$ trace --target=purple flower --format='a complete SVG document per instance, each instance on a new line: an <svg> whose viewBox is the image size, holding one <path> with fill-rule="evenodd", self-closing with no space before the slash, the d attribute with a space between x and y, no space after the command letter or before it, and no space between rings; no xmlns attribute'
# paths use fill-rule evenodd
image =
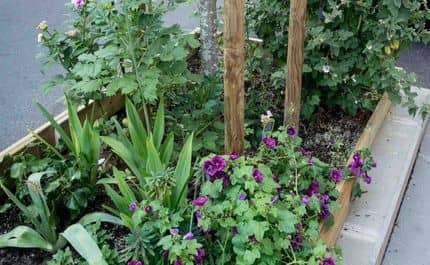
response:
<svg viewBox="0 0 430 265"><path fill-rule="evenodd" d="M324 194L318 194L317 197L319 198L320 202L320 212L319 217L322 221L327 219L331 214L329 208L330 199L328 195Z"/></svg>
<svg viewBox="0 0 430 265"><path fill-rule="evenodd" d="M296 134L296 129L292 126L288 126L287 130L287 134L290 136L295 136Z"/></svg>
<svg viewBox="0 0 430 265"><path fill-rule="evenodd" d="M330 177L334 182L338 182L342 180L343 175L341 170L335 167L330 170Z"/></svg>
<svg viewBox="0 0 430 265"><path fill-rule="evenodd" d="M83 0L71 0L71 1L74 5L76 8L81 8L85 3L85 1Z"/></svg>
<svg viewBox="0 0 430 265"><path fill-rule="evenodd" d="M300 151L303 156L309 157L310 155L309 150L308 152L305 148L301 147L300 146Z"/></svg>
<svg viewBox="0 0 430 265"><path fill-rule="evenodd" d="M373 161L372 162L371 167L374 168L378 167L377 166L377 163Z"/></svg>
<svg viewBox="0 0 430 265"><path fill-rule="evenodd" d="M202 265L203 263L203 259L206 253L205 254L205 250L204 248L200 248L196 251L198 252L194 255L194 263L197 265Z"/></svg>
<svg viewBox="0 0 430 265"><path fill-rule="evenodd" d="M198 220L202 218L203 216L201 212L200 211L196 211L194 214L195 218Z"/></svg>
<svg viewBox="0 0 430 265"><path fill-rule="evenodd" d="M230 230L233 235L237 235L238 234L238 230L237 226L233 226L233 228L232 226Z"/></svg>
<svg viewBox="0 0 430 265"><path fill-rule="evenodd" d="M235 152L230 153L230 156L229 156L231 160L235 160L239 158L239 154Z"/></svg>
<svg viewBox="0 0 430 265"><path fill-rule="evenodd" d="M365 172L364 175L363 179L366 184L370 184L372 180L372 177L367 174L369 173Z"/></svg>
<svg viewBox="0 0 430 265"><path fill-rule="evenodd" d="M310 197L315 194L319 190L319 186L320 186L318 181L315 179L313 180L312 180L309 186L306 190L303 191L304 194Z"/></svg>
<svg viewBox="0 0 430 265"><path fill-rule="evenodd" d="M135 211L137 208L137 204L134 202L133 202L129 204L129 210L131 211Z"/></svg>
<svg viewBox="0 0 430 265"><path fill-rule="evenodd" d="M308 196L306 195L304 195L301 199L301 203L302 203L306 205L308 204L310 200Z"/></svg>
<svg viewBox="0 0 430 265"><path fill-rule="evenodd" d="M256 168L254 168L252 172L252 174L254 178L254 179L257 183L261 183L263 180L264 176L262 172Z"/></svg>
<svg viewBox="0 0 430 265"><path fill-rule="evenodd" d="M191 231L186 234L185 235L183 238L185 240L192 240L194 236L192 232Z"/></svg>
<svg viewBox="0 0 430 265"><path fill-rule="evenodd" d="M268 148L274 148L276 145L276 140L273 138L267 136L263 138L262 141Z"/></svg>
<svg viewBox="0 0 430 265"><path fill-rule="evenodd" d="M313 165L313 161L312 157L309 157L307 161L308 166L309 165Z"/></svg>
<svg viewBox="0 0 430 265"><path fill-rule="evenodd" d="M279 200L279 195L274 195L271 200L271 203L274 204Z"/></svg>
<svg viewBox="0 0 430 265"><path fill-rule="evenodd" d="M177 228L170 228L169 231L171 235L178 235L179 233L179 229Z"/></svg>
<svg viewBox="0 0 430 265"><path fill-rule="evenodd" d="M177 257L173 264L174 265L182 265L183 264L181 258L178 257L178 259Z"/></svg>
<svg viewBox="0 0 430 265"><path fill-rule="evenodd" d="M275 183L279 183L280 181L280 180L279 176L275 176L274 175L273 180Z"/></svg>
<svg viewBox="0 0 430 265"><path fill-rule="evenodd" d="M258 241L256 239L255 235L250 235L249 237L248 235L248 240L253 243L258 243Z"/></svg>
<svg viewBox="0 0 430 265"><path fill-rule="evenodd" d="M148 214L152 212L152 207L148 205L148 206L145 207L145 212Z"/></svg>
<svg viewBox="0 0 430 265"><path fill-rule="evenodd" d="M299 224L296 224L296 228L298 231L302 231L303 229L303 227L301 223L297 223Z"/></svg>
<svg viewBox="0 0 430 265"><path fill-rule="evenodd" d="M244 193L240 193L238 197L239 198L237 199L242 201L246 199L247 195Z"/></svg>
<svg viewBox="0 0 430 265"><path fill-rule="evenodd" d="M321 263L319 264L324 265L335 265L335 262L333 258L331 257L327 258L322 259Z"/></svg>
<svg viewBox="0 0 430 265"><path fill-rule="evenodd" d="M294 250L298 250L302 245L303 243L303 239L301 233L294 233L296 234L292 234L291 243L291 245Z"/></svg>
<svg viewBox="0 0 430 265"><path fill-rule="evenodd" d="M226 162L224 158L222 156L216 155L211 160L207 160L203 162L202 167L205 173L209 175L210 176L215 176L216 173L223 170L226 164Z"/></svg>
<svg viewBox="0 0 430 265"><path fill-rule="evenodd" d="M205 204L208 200L209 199L207 195L204 196L200 197L199 197L193 200L192 203L195 206L201 206L205 205Z"/></svg>
<svg viewBox="0 0 430 265"><path fill-rule="evenodd" d="M127 265L142 265L142 262L137 260L132 260L128 262Z"/></svg>

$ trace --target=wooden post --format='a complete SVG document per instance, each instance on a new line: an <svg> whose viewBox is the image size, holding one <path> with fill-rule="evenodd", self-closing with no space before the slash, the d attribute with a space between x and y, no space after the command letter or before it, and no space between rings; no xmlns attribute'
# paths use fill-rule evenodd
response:
<svg viewBox="0 0 430 265"><path fill-rule="evenodd" d="M224 69L224 103L225 139L225 149L226 153L236 152L243 153L244 145L244 37L244 0L225 0L224 5Z"/></svg>
<svg viewBox="0 0 430 265"><path fill-rule="evenodd" d="M300 113L302 78L304 39L306 12L307 0L290 0L290 12L289 23L288 42L287 67L287 74L285 94L284 115L284 125L293 125L298 129Z"/></svg>

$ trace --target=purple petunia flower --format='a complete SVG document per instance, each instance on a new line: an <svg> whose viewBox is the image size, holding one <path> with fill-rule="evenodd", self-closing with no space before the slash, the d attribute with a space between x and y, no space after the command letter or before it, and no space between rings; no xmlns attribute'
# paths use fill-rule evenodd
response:
<svg viewBox="0 0 430 265"><path fill-rule="evenodd" d="M235 152L231 152L229 156L231 160L235 160L239 158L239 154Z"/></svg>
<svg viewBox="0 0 430 265"><path fill-rule="evenodd" d="M127 265L142 265L142 262L138 260L132 260L128 262Z"/></svg>
<svg viewBox="0 0 430 265"><path fill-rule="evenodd" d="M152 212L152 207L148 205L148 206L145 207L145 212L148 214Z"/></svg>
<svg viewBox="0 0 430 265"><path fill-rule="evenodd" d="M342 180L343 174L341 170L335 167L330 170L330 177L334 182L338 182Z"/></svg>
<svg viewBox="0 0 430 265"><path fill-rule="evenodd" d="M274 175L273 180L275 183L279 183L280 181L280 180L279 176L275 176Z"/></svg>
<svg viewBox="0 0 430 265"><path fill-rule="evenodd" d="M240 193L238 197L239 198L237 199L242 201L246 199L247 195L244 193Z"/></svg>
<svg viewBox="0 0 430 265"><path fill-rule="evenodd" d="M327 219L331 214L329 208L330 199L328 195L324 194L318 194L317 197L319 198L320 202L320 212L319 217L321 221L323 221Z"/></svg>
<svg viewBox="0 0 430 265"><path fill-rule="evenodd" d="M137 204L135 202L131 202L129 205L129 210L131 211L135 211L137 208Z"/></svg>
<svg viewBox="0 0 430 265"><path fill-rule="evenodd" d="M322 259L321 263L319 264L324 265L336 265L334 259L331 257L327 258Z"/></svg>
<svg viewBox="0 0 430 265"><path fill-rule="evenodd" d="M310 197L316 193L318 192L319 188L319 182L315 179L313 180L312 180L309 186L306 190L303 191L304 194Z"/></svg>
<svg viewBox="0 0 430 265"><path fill-rule="evenodd" d="M296 130L293 126L289 126L287 129L287 134L290 136L295 136L296 134Z"/></svg>
<svg viewBox="0 0 430 265"><path fill-rule="evenodd" d="M205 249L204 248L200 248L196 251L198 252L194 255L194 264L198 265L202 265L203 263L204 256L206 255Z"/></svg>
<svg viewBox="0 0 430 265"><path fill-rule="evenodd" d="M177 228L170 228L169 231L171 235L178 235L179 233L179 229Z"/></svg>
<svg viewBox="0 0 430 265"><path fill-rule="evenodd" d="M310 200L308 196L306 195L304 195L301 199L301 203L302 203L306 205L308 204Z"/></svg>
<svg viewBox="0 0 430 265"><path fill-rule="evenodd" d="M254 168L252 172L252 174L254 178L254 179L257 183L261 183L263 180L264 176L262 172L256 168Z"/></svg>
<svg viewBox="0 0 430 265"><path fill-rule="evenodd" d="M230 230L233 235L237 235L238 234L238 230L237 226L233 226L233 228L232 226Z"/></svg>
<svg viewBox="0 0 430 265"><path fill-rule="evenodd" d="M212 159L204 161L202 165L204 172L210 176L215 176L217 172L222 171L224 168L226 164L226 162L224 158L221 156L217 155L212 158Z"/></svg>
<svg viewBox="0 0 430 265"><path fill-rule="evenodd" d="M205 204L208 200L209 199L207 195L201 197L199 197L193 200L192 203L195 206L204 206Z"/></svg>
<svg viewBox="0 0 430 265"><path fill-rule="evenodd" d="M183 238L185 240L192 240L194 236L192 232L191 231L186 234L185 235Z"/></svg>
<svg viewBox="0 0 430 265"><path fill-rule="evenodd" d="M81 8L85 3L85 1L83 0L71 0L71 1L74 5L76 8Z"/></svg>
<svg viewBox="0 0 430 265"><path fill-rule="evenodd" d="M276 145L276 140L273 138L267 136L263 138L262 141L268 148L274 148Z"/></svg>
<svg viewBox="0 0 430 265"><path fill-rule="evenodd" d="M178 259L177 257L173 264L174 265L182 265L183 264L181 258L178 257Z"/></svg>
<svg viewBox="0 0 430 265"><path fill-rule="evenodd" d="M291 245L294 250L298 250L302 245L303 243L303 239L301 233L294 233L296 234L292 234L291 243Z"/></svg>

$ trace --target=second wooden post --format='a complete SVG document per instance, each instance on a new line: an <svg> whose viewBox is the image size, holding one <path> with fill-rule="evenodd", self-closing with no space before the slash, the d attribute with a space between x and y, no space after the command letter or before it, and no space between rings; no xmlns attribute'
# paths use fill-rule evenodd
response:
<svg viewBox="0 0 430 265"><path fill-rule="evenodd" d="M244 0L225 0L224 5L224 94L224 104L225 140L225 150L227 154L232 152L243 153L244 149L244 106L245 102L244 95L244 10Z"/></svg>
<svg viewBox="0 0 430 265"><path fill-rule="evenodd" d="M290 0L290 12L289 23L288 42L287 67L287 74L285 94L284 113L284 125L294 125L298 130L300 114L302 79L303 57L304 42L305 24L307 0Z"/></svg>

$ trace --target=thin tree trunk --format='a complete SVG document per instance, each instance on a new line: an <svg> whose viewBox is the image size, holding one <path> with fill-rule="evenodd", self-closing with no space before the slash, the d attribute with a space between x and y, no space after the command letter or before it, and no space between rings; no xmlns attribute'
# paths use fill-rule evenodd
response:
<svg viewBox="0 0 430 265"><path fill-rule="evenodd" d="M200 14L200 25L201 33L200 31L201 49L202 72L208 75L213 74L217 71L218 59L218 52L216 40L217 32L217 13L216 0L200 0L199 8Z"/></svg>

